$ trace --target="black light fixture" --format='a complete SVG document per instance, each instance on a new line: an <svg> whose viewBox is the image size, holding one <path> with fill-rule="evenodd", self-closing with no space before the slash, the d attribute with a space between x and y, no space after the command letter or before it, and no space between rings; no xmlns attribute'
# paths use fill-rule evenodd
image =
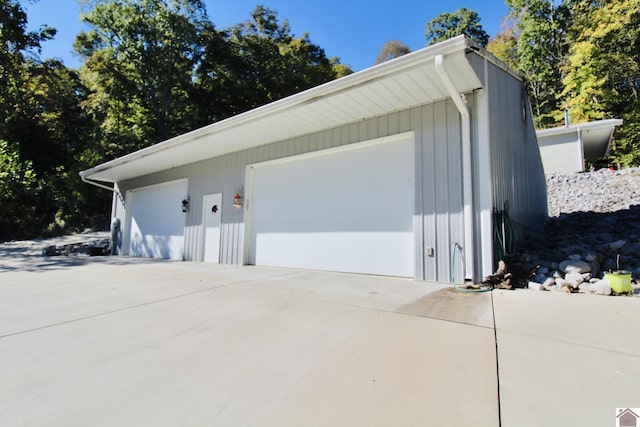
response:
<svg viewBox="0 0 640 427"><path fill-rule="evenodd" d="M188 212L189 208L189 204L190 202L188 198L184 199L183 199L181 203L182 207L182 212L184 213Z"/></svg>

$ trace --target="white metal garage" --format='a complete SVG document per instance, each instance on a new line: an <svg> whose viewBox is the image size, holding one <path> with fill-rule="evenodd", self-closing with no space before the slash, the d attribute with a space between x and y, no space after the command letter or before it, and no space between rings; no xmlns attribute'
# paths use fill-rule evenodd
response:
<svg viewBox="0 0 640 427"><path fill-rule="evenodd" d="M184 237L185 215L182 211L181 202L187 195L187 180L180 180L167 183L137 189L129 191L127 195L127 204L130 208L128 222L128 243L129 255L145 257L182 260L184 256Z"/></svg>
<svg viewBox="0 0 640 427"><path fill-rule="evenodd" d="M414 204L414 137L412 132L394 136L249 166L250 202L249 264L410 277L415 275L415 243L413 226Z"/></svg>
<svg viewBox="0 0 640 427"><path fill-rule="evenodd" d="M523 80L490 54L462 35L336 80L114 159L80 173L83 181L114 192L111 223L120 220L124 224L122 250L133 254L217 261L224 264L256 264L413 277L417 279L450 283L478 282L494 271L493 213L509 202L511 219L520 229L539 226L546 213L546 186ZM177 190L170 198L167 187L158 194L135 192L154 184L171 182L186 177L192 208L178 219L175 205L188 194ZM224 194L216 213L214 194ZM152 217L164 208L168 211L162 219ZM149 209L141 200L146 198L157 205ZM231 196L238 193L241 198L237 206ZM129 204L124 194L132 194Z"/></svg>

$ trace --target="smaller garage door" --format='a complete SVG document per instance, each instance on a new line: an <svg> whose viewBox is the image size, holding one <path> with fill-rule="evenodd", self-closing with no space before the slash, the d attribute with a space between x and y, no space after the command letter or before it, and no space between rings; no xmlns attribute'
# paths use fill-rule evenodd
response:
<svg viewBox="0 0 640 427"><path fill-rule="evenodd" d="M414 202L414 154L413 133L386 138L250 166L251 194L249 264L410 277L414 276L415 244L413 226Z"/></svg>
<svg viewBox="0 0 640 427"><path fill-rule="evenodd" d="M181 180L154 186L133 190L129 194L130 229L129 238L129 255L144 257L182 260L184 256L184 240L185 214L182 210L181 202L187 195L187 180Z"/></svg>

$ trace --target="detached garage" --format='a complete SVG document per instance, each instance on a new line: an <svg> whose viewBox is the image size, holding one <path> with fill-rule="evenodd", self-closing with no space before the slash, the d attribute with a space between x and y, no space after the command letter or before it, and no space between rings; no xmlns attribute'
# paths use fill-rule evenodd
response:
<svg viewBox="0 0 640 427"><path fill-rule="evenodd" d="M299 268L405 277L444 282L478 281L494 270L493 214L508 204L510 218L519 230L538 226L546 215L546 187L540 156L522 79L472 41L460 36L124 156L80 173L84 181L114 191L113 218L123 224L122 253L128 255L227 263Z"/></svg>
<svg viewBox="0 0 640 427"><path fill-rule="evenodd" d="M609 150L615 128L624 122L620 119L609 119L579 124L550 128L537 131L537 137L544 169L546 174L559 173L567 174L585 171L585 160L599 159L609 155Z"/></svg>

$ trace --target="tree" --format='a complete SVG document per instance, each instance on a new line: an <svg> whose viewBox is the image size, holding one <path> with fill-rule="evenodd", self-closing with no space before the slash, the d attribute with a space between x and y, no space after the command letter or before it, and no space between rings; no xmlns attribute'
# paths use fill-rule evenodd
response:
<svg viewBox="0 0 640 427"><path fill-rule="evenodd" d="M336 77L337 78L339 78L344 77L353 73L353 71L348 65L341 63L340 58L338 57L332 57L330 60L332 64L333 70Z"/></svg>
<svg viewBox="0 0 640 427"><path fill-rule="evenodd" d="M36 175L29 162L22 161L17 154L17 150L6 141L0 139L0 204L3 208L0 212L0 242L24 236L34 232L34 226L33 222L38 204L38 184Z"/></svg>
<svg viewBox="0 0 640 427"><path fill-rule="evenodd" d="M376 59L375 64L379 64L396 58L404 55L410 53L410 48L405 44L399 41L393 40L386 42L380 51Z"/></svg>
<svg viewBox="0 0 640 427"><path fill-rule="evenodd" d="M105 158L111 158L157 142L195 128L193 105L190 99L194 91L195 70L203 55L202 36L212 27L201 0L88 0L81 19L92 28L80 33L76 39L75 50L85 61L81 71L83 80L91 92L86 104L87 110L101 125L103 143L102 150Z"/></svg>
<svg viewBox="0 0 640 427"><path fill-rule="evenodd" d="M24 82L27 77L25 56L39 52L41 42L52 38L55 34L55 29L46 26L37 31L27 31L27 15L17 0L1 0L0 5L0 138L7 138L6 123L12 119L12 115L16 108L20 108L19 101L22 97Z"/></svg>
<svg viewBox="0 0 640 427"><path fill-rule="evenodd" d="M554 0L505 0L510 12L510 17L515 20L517 31L517 44L518 70L525 78L535 117L535 123L538 128L546 127L556 123L555 113L561 104L562 82L562 66L568 47L566 32L570 22L570 14L567 5L563 2L556 6Z"/></svg>
<svg viewBox="0 0 640 427"><path fill-rule="evenodd" d="M625 165L640 164L640 96L640 4L635 0L610 0L590 1L580 0L572 3L571 8L574 18L572 25L569 30L572 40L564 68L564 88L563 95L566 99L565 105L569 110L573 120L580 121L596 120L614 117L624 118L625 122L616 132L616 149L613 153L615 160Z"/></svg>
<svg viewBox="0 0 640 427"><path fill-rule="evenodd" d="M505 20L504 28L497 34L495 38L491 39L486 46L487 50L515 70L519 70L519 64L517 50L517 45L518 39L515 24L509 20Z"/></svg>
<svg viewBox="0 0 640 427"><path fill-rule="evenodd" d="M3 240L41 233L54 219L52 214L57 208L46 195L53 193L48 176L62 160L57 155L62 145L51 136L60 121L51 115L54 110L61 112L66 106L52 107L53 99L60 99L66 96L60 93L59 86L54 87L40 78L49 70L49 64L40 62L38 56L41 42L53 38L55 30L46 26L37 31L26 31L27 17L18 1L0 1L0 204L3 208L0 212L0 239Z"/></svg>
<svg viewBox="0 0 640 427"><path fill-rule="evenodd" d="M208 88L218 101L215 111L211 111L211 119L216 120L254 108L334 79L341 73L345 76L349 71L340 66L337 58L328 59L323 49L312 43L307 33L297 38L291 31L288 21L279 22L276 11L259 5L251 14L251 19L236 25L221 33L210 34L204 58L198 72L198 81L204 87Z"/></svg>
<svg viewBox="0 0 640 427"><path fill-rule="evenodd" d="M443 13L437 16L426 24L426 29L425 33L428 46L432 45L441 41L463 34L475 41L484 48L488 43L489 37L482 27L477 12L462 8L453 13Z"/></svg>

